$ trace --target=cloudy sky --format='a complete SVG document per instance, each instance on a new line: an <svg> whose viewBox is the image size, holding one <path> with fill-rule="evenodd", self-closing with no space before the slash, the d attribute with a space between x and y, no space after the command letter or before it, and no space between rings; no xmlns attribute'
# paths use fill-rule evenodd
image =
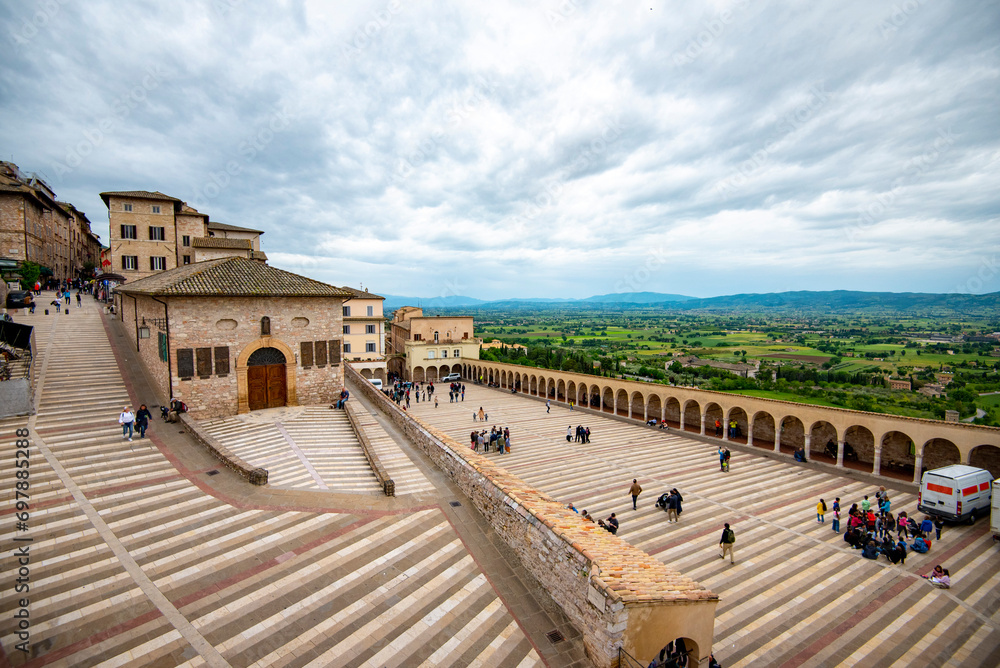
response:
<svg viewBox="0 0 1000 668"><path fill-rule="evenodd" d="M744 292L839 289L983 293L1000 289L1000 3L920 0L768 3L739 0L677 3L582 0L506 2L251 2L240 0L144 2L46 0L0 4L0 157L43 176L62 198L86 212L106 242L108 213L97 193L108 190L155 189L187 201L217 221L266 230L262 243L272 264L324 280L397 296L577 297L636 289L706 296Z"/></svg>

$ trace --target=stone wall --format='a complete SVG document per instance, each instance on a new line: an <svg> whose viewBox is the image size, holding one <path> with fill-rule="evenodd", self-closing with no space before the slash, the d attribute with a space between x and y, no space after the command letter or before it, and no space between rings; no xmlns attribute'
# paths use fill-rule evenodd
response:
<svg viewBox="0 0 1000 668"><path fill-rule="evenodd" d="M188 414L181 414L180 418L182 423L192 435L228 468L232 470L252 484L262 486L267 484L268 478L268 470L254 466L241 459L199 426Z"/></svg>
<svg viewBox="0 0 1000 668"><path fill-rule="evenodd" d="M382 488L385 496L395 496L395 484L382 464L372 444L369 434L369 429L377 436L378 432L382 432L381 428L377 423L366 411L358 408L356 403L348 401L344 406L355 433L361 445L366 458L375 476Z"/></svg>
<svg viewBox="0 0 1000 668"><path fill-rule="evenodd" d="M710 653L717 596L659 561L566 508L563 504L531 487L490 460L406 414L350 367L346 371L363 394L393 420L400 430L460 487L497 533L517 554L523 566L542 584L582 634L584 645L592 661L601 668L617 666L619 646L646 663L670 641L683 636L694 649L692 665Z"/></svg>

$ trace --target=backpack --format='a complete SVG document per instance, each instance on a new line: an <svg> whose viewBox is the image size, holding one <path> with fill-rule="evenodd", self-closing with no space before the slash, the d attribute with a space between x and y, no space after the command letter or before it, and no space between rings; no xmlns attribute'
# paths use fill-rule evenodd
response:
<svg viewBox="0 0 1000 668"><path fill-rule="evenodd" d="M725 542L730 544L735 543L735 537L734 533L732 529L726 529L725 532Z"/></svg>

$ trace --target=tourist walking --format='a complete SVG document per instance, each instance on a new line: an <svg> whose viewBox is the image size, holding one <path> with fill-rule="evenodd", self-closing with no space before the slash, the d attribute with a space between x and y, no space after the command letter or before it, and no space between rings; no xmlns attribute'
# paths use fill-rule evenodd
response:
<svg viewBox="0 0 1000 668"><path fill-rule="evenodd" d="M637 510L637 499L642 490L641 486L637 483L637 479L633 479L632 484L630 487L629 492L632 498L633 504L633 510Z"/></svg>
<svg viewBox="0 0 1000 668"><path fill-rule="evenodd" d="M480 421L485 421L485 414L484 410L481 406L478 412L478 417Z"/></svg>
<svg viewBox="0 0 1000 668"><path fill-rule="evenodd" d="M834 518L832 523L834 532L839 533L840 531L840 509L839 496L834 500L833 509Z"/></svg>
<svg viewBox="0 0 1000 668"><path fill-rule="evenodd" d="M734 554L735 534L728 523L726 523L720 539L720 547L722 550L720 557L724 559L728 551L732 565L734 562Z"/></svg>
<svg viewBox="0 0 1000 668"><path fill-rule="evenodd" d="M546 403L546 413L548 413L550 412L551 404L551 400L547 400Z"/></svg>
<svg viewBox="0 0 1000 668"><path fill-rule="evenodd" d="M77 306L78 308L82 308L82 302L81 293L77 291L76 296L76 300Z"/></svg>
<svg viewBox="0 0 1000 668"><path fill-rule="evenodd" d="M572 425L568 425L566 437L567 442L572 442L573 438L573 430Z"/></svg>
<svg viewBox="0 0 1000 668"><path fill-rule="evenodd" d="M148 429L148 423L152 416L150 412L145 404L141 404L139 409L135 415L135 429L139 434L140 438L144 438L146 430Z"/></svg>
<svg viewBox="0 0 1000 668"><path fill-rule="evenodd" d="M125 406L119 417L119 423L122 427L123 433L123 439L126 439L131 442L133 433L133 428L135 417L129 406Z"/></svg>
<svg viewBox="0 0 1000 668"><path fill-rule="evenodd" d="M720 466L720 471L725 471L724 465L725 459L725 449L720 445L718 449L719 460Z"/></svg>
<svg viewBox="0 0 1000 668"><path fill-rule="evenodd" d="M827 510L827 507L824 500L820 499L818 503L816 508L817 512L817 523L825 523L825 514Z"/></svg>
<svg viewBox="0 0 1000 668"><path fill-rule="evenodd" d="M944 525L943 521L940 517L936 517L933 521L933 523L936 535L936 540L941 540L941 532Z"/></svg>

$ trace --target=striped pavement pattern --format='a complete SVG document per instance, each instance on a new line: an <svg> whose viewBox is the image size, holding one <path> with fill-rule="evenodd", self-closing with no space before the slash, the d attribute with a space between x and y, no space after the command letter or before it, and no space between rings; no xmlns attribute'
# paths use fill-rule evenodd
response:
<svg viewBox="0 0 1000 668"><path fill-rule="evenodd" d="M410 413L467 445L471 431L497 425L511 428L511 454L488 454L525 481L602 519L615 512L622 522L618 535L719 594L714 643L715 656L726 668L742 666L889 665L1000 666L1000 553L991 539L987 521L972 526L948 526L927 555L910 553L903 567L865 560L831 530L832 511L820 525L814 508L821 497L830 505L838 495L845 510L878 488L853 479L740 451L733 452L730 473L720 473L716 446L676 434L554 405L548 415L543 402L470 384L465 405L411 406ZM667 524L665 513L654 506L657 496L675 486L685 499L680 522ZM720 559L718 541L725 521L737 532L736 566ZM939 591L919 577L939 562L951 570L954 588ZM893 512L916 516L916 494L892 491ZM566 443L567 426L588 425L592 432L590 444ZM635 477L644 489L637 512L632 510L628 488ZM473 421L468 403L488 411L490 423Z"/></svg>
<svg viewBox="0 0 1000 668"><path fill-rule="evenodd" d="M16 594L7 580L0 589L0 665L69 667L98 666L500 666L510 668L542 665L540 658L439 508L377 513L326 511L289 511L258 506L235 507L192 483L206 471L179 471L150 440L123 441L116 416L129 399L95 305L86 301L86 307L53 325L52 317L18 318L37 325L36 340L46 368L31 452L31 512L27 536L31 538L30 653L16 650ZM0 486L5 544L11 546L15 531L12 517L14 430L27 424L26 417L0 421L3 475ZM293 426L289 429L309 452L309 440ZM42 454L46 447L67 479ZM115 545L124 548L128 563L121 560ZM167 426L155 419L152 433Z"/></svg>

